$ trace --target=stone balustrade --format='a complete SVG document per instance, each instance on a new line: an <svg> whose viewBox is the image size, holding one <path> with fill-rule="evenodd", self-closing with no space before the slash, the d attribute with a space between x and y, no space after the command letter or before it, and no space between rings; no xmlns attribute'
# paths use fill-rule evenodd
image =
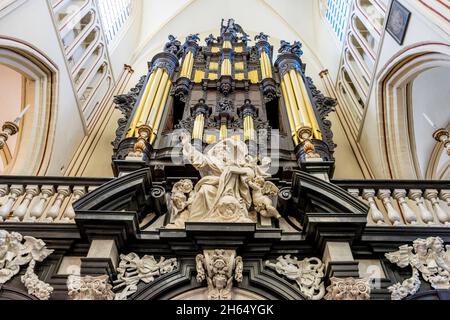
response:
<svg viewBox="0 0 450 320"><path fill-rule="evenodd" d="M368 222L369 225L391 226L435 226L450 227L450 187L447 181L352 181L335 180L334 183L345 189L354 196L366 202L370 207Z"/></svg>
<svg viewBox="0 0 450 320"><path fill-rule="evenodd" d="M0 177L0 222L49 223L74 223L75 214L72 204L90 191L111 180L109 179L72 178L32 177Z"/></svg>

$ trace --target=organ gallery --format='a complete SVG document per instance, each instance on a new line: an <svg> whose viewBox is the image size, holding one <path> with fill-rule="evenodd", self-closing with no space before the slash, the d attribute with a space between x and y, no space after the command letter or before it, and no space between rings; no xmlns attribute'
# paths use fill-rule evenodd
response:
<svg viewBox="0 0 450 320"><path fill-rule="evenodd" d="M336 154L341 146L335 139L344 131L331 116L338 113L340 121L349 121L340 96L358 89L355 80L338 95L326 69L322 71L319 78L313 77L308 61L309 50L300 39L289 41L265 32L247 32L245 22L231 18L217 21L216 31L206 36L202 32L181 36L166 34L158 53L146 58L145 70L132 78L133 68L127 64L115 87L105 87L104 103L110 106L97 114L93 108L92 119L84 123L86 131L104 132L112 122L114 138L97 150L101 142L95 135L87 134L73 158L62 170L64 175L0 175L0 299L63 300L390 300L450 299L450 231L450 191L446 180L369 179L359 180L336 177L337 170L352 164L337 161ZM5 162L13 163L13 136L26 131L28 108L15 122L7 121L0 135ZM86 159L99 151L111 167L112 177L77 174L90 166ZM85 114L101 87L81 86L86 104L79 109ZM105 62L97 78L100 83L115 71ZM212 310L204 308L180 309L180 314L207 314ZM435 136L445 148L447 131L441 129ZM61 42L64 46L70 37L62 31ZM79 76L75 81L83 82L82 67ZM98 51L98 59L109 59ZM137 79L136 83L126 85L129 79ZM388 136L392 128L382 127ZM76 60L67 60L69 69ZM379 139L374 136L372 142L378 145Z"/></svg>

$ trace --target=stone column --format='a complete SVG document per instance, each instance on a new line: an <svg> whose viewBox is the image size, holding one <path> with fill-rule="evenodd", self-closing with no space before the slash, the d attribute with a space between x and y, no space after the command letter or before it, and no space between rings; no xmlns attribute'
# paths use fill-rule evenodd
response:
<svg viewBox="0 0 450 320"><path fill-rule="evenodd" d="M114 240L92 240L90 248L87 257L81 259L81 276L99 276L106 275L110 276L115 273L115 269L117 268L118 264L119 257L118 250L116 244Z"/></svg>
<svg viewBox="0 0 450 320"><path fill-rule="evenodd" d="M352 277L357 278L359 277L359 263L354 260L350 245L348 242L326 242L325 249L323 259L322 259L326 267L326 274L329 278L333 277L342 278Z"/></svg>

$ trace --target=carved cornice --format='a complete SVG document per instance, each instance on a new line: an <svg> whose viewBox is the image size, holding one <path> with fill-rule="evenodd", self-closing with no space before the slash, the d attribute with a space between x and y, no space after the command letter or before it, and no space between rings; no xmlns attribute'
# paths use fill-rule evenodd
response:
<svg viewBox="0 0 450 320"><path fill-rule="evenodd" d="M168 74L170 79L173 75L175 70L179 65L179 61L178 58L175 54L168 52L164 52L158 54L154 57L149 65L149 71L152 72L156 69L159 68L164 69Z"/></svg>

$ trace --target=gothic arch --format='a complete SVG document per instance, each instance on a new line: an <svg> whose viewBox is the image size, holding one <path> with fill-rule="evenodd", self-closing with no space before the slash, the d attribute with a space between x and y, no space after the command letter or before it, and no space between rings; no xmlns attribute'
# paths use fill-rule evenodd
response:
<svg viewBox="0 0 450 320"><path fill-rule="evenodd" d="M22 122L20 131L17 138L17 146L10 162L4 173L11 174L32 175L45 175L48 167L53 145L57 108L57 94L58 70L54 63L40 51L29 44L21 41L3 36L0 36L0 64L4 65L20 73L26 79L24 105L30 105L30 109L25 120Z"/></svg>
<svg viewBox="0 0 450 320"><path fill-rule="evenodd" d="M380 137L378 142L384 159L382 166L389 177L395 179L417 179L421 178L415 146L415 141L411 133L412 125L411 105L409 88L411 83L422 73L433 68L450 66L450 45L442 43L418 43L404 49L388 61L380 70L384 70L378 74L377 90L378 122ZM444 149L440 145L441 153Z"/></svg>

